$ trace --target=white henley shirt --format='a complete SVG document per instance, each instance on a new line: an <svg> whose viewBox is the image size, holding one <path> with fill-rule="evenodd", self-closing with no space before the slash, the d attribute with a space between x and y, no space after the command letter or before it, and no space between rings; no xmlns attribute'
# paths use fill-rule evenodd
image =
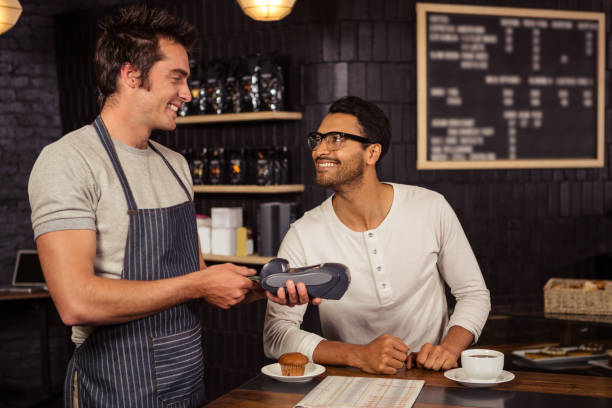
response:
<svg viewBox="0 0 612 408"><path fill-rule="evenodd" d="M399 337L416 353L427 342L438 345L451 326L460 326L471 332L477 340L486 321L490 308L490 297L476 259L455 213L441 194L420 187L389 183L394 189L393 202L389 213L377 228L362 232L353 231L343 224L333 211L332 196L292 224L281 245L278 256L287 259L292 268L328 262L344 263L350 269L351 281L348 290L340 300L324 299L319 308L323 337L300 329L307 305L296 306L292 308L268 302L263 334L265 354L272 359L288 352L300 352L312 360L313 351L322 339L357 344L367 344L384 333ZM457 302L449 321L444 282L448 284Z"/></svg>

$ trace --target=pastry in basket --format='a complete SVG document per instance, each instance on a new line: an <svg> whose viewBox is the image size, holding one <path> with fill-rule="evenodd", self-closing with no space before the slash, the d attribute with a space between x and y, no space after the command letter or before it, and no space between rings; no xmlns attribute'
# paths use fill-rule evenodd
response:
<svg viewBox="0 0 612 408"><path fill-rule="evenodd" d="M583 283L582 290L599 290L599 288L597 284L591 281L586 281Z"/></svg>
<svg viewBox="0 0 612 408"><path fill-rule="evenodd" d="M540 350L540 353L546 355L546 356L555 357L565 356L567 354L566 350L561 347L555 346L547 346L549 347L545 347Z"/></svg>
<svg viewBox="0 0 612 408"><path fill-rule="evenodd" d="M589 352L594 354L601 353L604 351L603 345L596 343L584 343L586 344L581 344L578 348L579 351L584 351Z"/></svg>
<svg viewBox="0 0 612 408"><path fill-rule="evenodd" d="M554 357L562 357L567 355L566 351L562 347L554 346L547 346L535 352L526 352L524 356L533 360L542 359L546 359Z"/></svg>

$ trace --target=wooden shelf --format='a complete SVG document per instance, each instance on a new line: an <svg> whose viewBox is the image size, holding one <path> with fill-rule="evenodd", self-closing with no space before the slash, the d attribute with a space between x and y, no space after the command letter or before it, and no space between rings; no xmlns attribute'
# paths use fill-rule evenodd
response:
<svg viewBox="0 0 612 408"><path fill-rule="evenodd" d="M215 123L232 122L255 121L264 121L283 120L287 121L292 120L302 120L302 112L282 111L264 111L262 112L254 112L236 113L220 114L192 115L181 117L177 117L176 122L178 124L194 124Z"/></svg>
<svg viewBox="0 0 612 408"><path fill-rule="evenodd" d="M264 265L275 257L263 257L256 254L247 256L228 256L212 254L202 254L205 261L217 262L224 263L249 264L258 265Z"/></svg>
<svg viewBox="0 0 612 408"><path fill-rule="evenodd" d="M223 193L230 194L241 193L264 194L287 193L298 193L304 191L304 184L287 184L285 185L269 185L265 186L255 185L194 185L193 189L195 193L217 193L215 194Z"/></svg>

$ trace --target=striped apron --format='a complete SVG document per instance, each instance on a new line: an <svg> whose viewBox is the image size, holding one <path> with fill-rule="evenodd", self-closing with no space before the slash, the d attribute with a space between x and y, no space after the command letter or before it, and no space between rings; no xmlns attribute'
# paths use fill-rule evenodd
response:
<svg viewBox="0 0 612 408"><path fill-rule="evenodd" d="M73 407L73 373L77 371L79 407L189 407L202 406L204 402L203 361L200 320L197 306L193 302L177 305L153 315L123 324L99 326L89 336L82 345L77 348L69 364L65 385L65 407ZM150 142L149 147L160 155L185 192L188 200L184 203L166 208L138 209L113 145L100 116L94 121L94 127L111 160L123 189L128 204L129 224L122 275L122 279L135 280L158 280L180 276L199 269L198 243L194 205L189 192L169 163Z"/></svg>

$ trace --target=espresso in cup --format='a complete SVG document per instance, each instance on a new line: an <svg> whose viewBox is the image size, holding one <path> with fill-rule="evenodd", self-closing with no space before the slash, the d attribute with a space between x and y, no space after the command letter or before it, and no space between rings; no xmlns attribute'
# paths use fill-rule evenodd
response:
<svg viewBox="0 0 612 408"><path fill-rule="evenodd" d="M484 380L494 380L500 374L503 369L504 361L504 354L498 351L485 349L471 349L465 350L461 353L461 364L465 373L469 379Z"/></svg>

